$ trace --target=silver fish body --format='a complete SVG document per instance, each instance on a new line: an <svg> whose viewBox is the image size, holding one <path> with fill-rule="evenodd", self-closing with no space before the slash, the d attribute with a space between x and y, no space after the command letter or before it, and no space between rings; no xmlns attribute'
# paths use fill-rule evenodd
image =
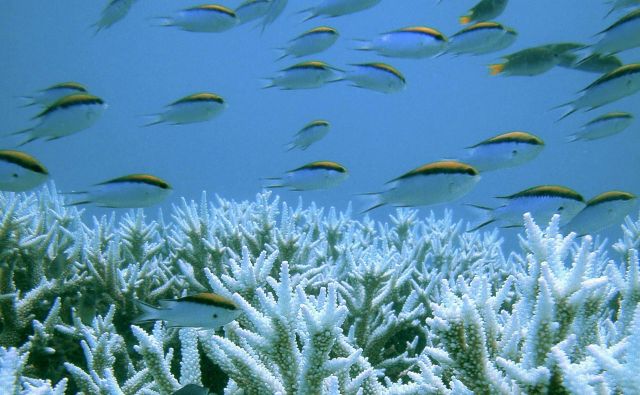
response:
<svg viewBox="0 0 640 395"><path fill-rule="evenodd" d="M295 149L306 150L309 146L325 137L331 129L330 123L324 120L316 120L309 123L297 132L292 142L288 144L287 149L290 150Z"/></svg>
<svg viewBox="0 0 640 395"><path fill-rule="evenodd" d="M356 49L360 50L373 51L382 56L404 58L422 58L436 55L442 52L445 48L447 44L447 38L441 33L435 29L423 26L416 26L414 27L408 27L381 34L379 37L369 41L364 41L362 45Z"/></svg>
<svg viewBox="0 0 640 395"><path fill-rule="evenodd" d="M171 186L163 180L157 177L147 174L132 174L103 182L95 185L90 190L72 193L82 195L80 199L70 203L70 205L74 205L93 204L100 207L119 208L131 208L148 207L160 203L164 200L171 194L172 190Z"/></svg>
<svg viewBox="0 0 640 395"><path fill-rule="evenodd" d="M446 51L453 54L470 54L477 55L499 51L508 47L514 43L517 37L517 32L496 22L480 22L465 28L451 36Z"/></svg>
<svg viewBox="0 0 640 395"><path fill-rule="evenodd" d="M599 33L601 35L601 39L593 45L593 51L600 53L607 54L620 52L640 46L640 9L637 9L624 16L606 29Z"/></svg>
<svg viewBox="0 0 640 395"><path fill-rule="evenodd" d="M121 20L126 16L136 0L109 0L102 12L100 18L94 25L96 28L96 33L103 29L110 27Z"/></svg>
<svg viewBox="0 0 640 395"><path fill-rule="evenodd" d="M622 66L602 76L581 91L578 98L573 101L560 106L570 106L570 110L559 119L563 119L576 111L584 108L589 109L594 109L628 96L632 95L640 90L640 63L635 63Z"/></svg>
<svg viewBox="0 0 640 395"><path fill-rule="evenodd" d="M475 206L487 211L488 216L472 230L476 230L494 222L503 227L518 227L523 225L523 214L529 211L537 223L548 223L554 214L560 214L560 226L566 224L586 206L585 202L582 196L576 192L566 187L551 185L543 185L530 188L509 196L498 197L507 201L504 205L493 209L484 207Z"/></svg>
<svg viewBox="0 0 640 395"><path fill-rule="evenodd" d="M32 156L21 151L9 150L0 150L0 190L5 191L20 192L30 190L42 184L49 178L49 174L46 168L36 159Z"/></svg>
<svg viewBox="0 0 640 395"><path fill-rule="evenodd" d="M279 58L281 59L287 56L300 57L306 56L322 52L331 47L336 42L339 37L339 33L333 28L325 26L320 26L307 31L290 41L287 47L283 48L283 55Z"/></svg>
<svg viewBox="0 0 640 395"><path fill-rule="evenodd" d="M327 161L316 161L289 171L282 177L268 179L275 182L267 186L267 188L287 188L291 190L298 191L325 189L334 187L345 181L349 175L348 171L341 165L335 162Z"/></svg>
<svg viewBox="0 0 640 395"><path fill-rule="evenodd" d="M212 4L207 4L185 9L179 11L173 16L160 19L162 26L174 26L186 31L193 32L207 32L211 33L222 32L230 29L237 25L239 21L235 13L230 9L220 5Z"/></svg>
<svg viewBox="0 0 640 395"><path fill-rule="evenodd" d="M614 55L606 55L595 53L585 57L581 57L574 53L566 53L561 55L561 60L558 66L582 71L603 74L610 72L623 65L622 61Z"/></svg>
<svg viewBox="0 0 640 395"><path fill-rule="evenodd" d="M44 138L52 140L73 134L88 128L94 124L100 117L107 107L106 103L100 98L92 95L91 94L73 94L60 99L50 106L45 109L35 117L39 122L37 125L31 128L14 133L15 134L28 133L27 139L20 144L20 146L40 138Z"/></svg>
<svg viewBox="0 0 640 395"><path fill-rule="evenodd" d="M321 3L316 6L310 8L304 11L312 14L306 19L310 19L322 15L331 17L335 17L349 14L365 10L374 6L381 2L381 0L321 0Z"/></svg>
<svg viewBox="0 0 640 395"><path fill-rule="evenodd" d="M440 161L424 165L388 182L384 190L378 193L368 194L375 200L362 212L366 212L387 204L394 206L403 207L426 206L450 202L458 199L470 192L480 180L480 176L477 170L467 164L455 161Z"/></svg>
<svg viewBox="0 0 640 395"><path fill-rule="evenodd" d="M240 24L244 24L264 17L267 13L271 5L271 0L247 0L240 4L234 11L239 21L237 22Z"/></svg>
<svg viewBox="0 0 640 395"><path fill-rule="evenodd" d="M581 129L570 137L571 142L581 140L588 141L603 138L617 134L623 131L630 126L634 119L632 114L625 112L610 112L594 119L582 126Z"/></svg>
<svg viewBox="0 0 640 395"><path fill-rule="evenodd" d="M587 205L565 226L565 230L575 232L579 235L593 234L614 225L621 224L626 216L632 214L637 208L637 197L630 193L619 191L609 191L599 195L587 202Z"/></svg>
<svg viewBox="0 0 640 395"><path fill-rule="evenodd" d="M231 301L219 295L208 293L202 293L172 300L159 300L160 306L159 308L140 302L137 303L143 313L133 322L140 323L161 320L166 322L167 327L188 327L210 329L217 329L236 319L241 314L241 310Z"/></svg>
<svg viewBox="0 0 640 395"><path fill-rule="evenodd" d="M467 163L475 168L481 173L489 171L517 166L521 165L535 159L544 148L544 142L539 138L531 134L524 132L509 132L490 138L470 147L465 150L465 154L459 158L461 162Z"/></svg>
<svg viewBox="0 0 640 395"><path fill-rule="evenodd" d="M79 94L88 93L87 88L83 85L76 82L62 82L36 92L33 96L21 97L29 102L25 106L37 105L43 107L48 107L64 97L74 94Z"/></svg>
<svg viewBox="0 0 640 395"><path fill-rule="evenodd" d="M215 94L203 92L190 95L180 99L167 106L165 111L155 116L154 120L146 125L147 126L163 123L167 123L176 125L200 122L204 122L210 120L223 111L228 106L223 98Z"/></svg>
<svg viewBox="0 0 640 395"><path fill-rule="evenodd" d="M306 62L302 62L279 71L275 76L271 78L271 83L264 88L277 87L284 89L309 89L321 87L326 83L336 79L337 75L336 73L337 69L323 62L315 61L310 61Z"/></svg>
<svg viewBox="0 0 640 395"><path fill-rule="evenodd" d="M400 91L404 89L406 85L406 81L403 75L395 68L387 64L378 62L376 63L371 63L353 64L353 69L346 72L342 78L349 81L355 86L361 88L377 91L383 93L392 93Z"/></svg>

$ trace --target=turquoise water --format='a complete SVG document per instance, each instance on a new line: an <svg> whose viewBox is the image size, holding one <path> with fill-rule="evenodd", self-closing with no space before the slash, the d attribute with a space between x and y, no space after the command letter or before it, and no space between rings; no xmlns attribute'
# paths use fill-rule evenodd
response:
<svg viewBox="0 0 640 395"><path fill-rule="evenodd" d="M200 2L137 1L125 19L95 35L91 25L98 20L104 2L76 0L54 1L4 0L0 17L0 65L4 78L0 79L0 116L3 134L27 127L35 108L19 108L18 97L68 79L81 82L110 105L104 115L92 128L54 142L33 142L23 149L43 161L61 191L81 190L92 184L129 173L150 172L170 182L175 191L162 207L169 208L180 196L197 200L202 190L231 199L252 199L262 188L261 178L276 176L313 160L334 160L348 167L351 177L341 185L330 190L301 192L279 191L283 198L295 204L301 195L305 201L344 209L351 200L356 210L363 207L356 194L381 190L385 182L422 164L450 156L466 146L509 130L524 130L540 136L547 144L539 158L522 166L486 174L472 192L459 201L434 208L452 207L458 217L473 218L461 203L498 205L492 196L507 195L537 184L562 184L574 189L588 198L612 188L640 193L640 167L638 122L619 135L594 142L567 144L564 139L581 125L605 111L634 111L640 105L640 95L629 97L589 113L578 113L556 124L563 111L550 108L574 99L577 92L597 78L597 74L557 68L536 77L491 77L486 66L499 60L500 55L537 45L562 41L593 42L593 35L613 23L622 13L602 19L610 7L603 1L564 0L512 1L498 21L519 31L517 42L502 52L478 56L446 56L417 60L382 58L372 53L353 51L355 38L373 38L379 33L411 25L429 25L449 36L461 28L457 20L475 1L387 0L369 10L333 19L318 18L304 23L297 12L315 4L314 0L290 2L282 16L262 33L250 23L222 33L193 33L157 26L156 18ZM289 58L276 62L278 48L303 31L326 23L342 33L335 47L311 57L345 69L351 63L382 60L398 68L408 80L405 91L387 95L338 83L311 90L289 91L262 88L265 78L297 61ZM140 127L148 120L141 115L156 113L173 100L198 91L210 91L225 97L229 109L210 122L180 126L162 125L146 128ZM334 125L328 136L305 151L285 152L284 146L305 123L317 118L327 119ZM639 60L638 49L619 54L625 64ZM393 209L386 207L372 212L373 218L386 219ZM11 149L20 139L4 137L0 145ZM240 1L220 2L234 9ZM89 208L89 213L105 213L101 209Z"/></svg>

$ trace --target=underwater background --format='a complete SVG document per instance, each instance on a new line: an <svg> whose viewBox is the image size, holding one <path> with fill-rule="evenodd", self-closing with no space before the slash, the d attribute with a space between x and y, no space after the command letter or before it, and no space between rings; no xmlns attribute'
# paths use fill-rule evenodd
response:
<svg viewBox="0 0 640 395"><path fill-rule="evenodd" d="M137 1L123 20L96 34L93 25L105 4L83 1L46 2L4 0L0 26L0 63L5 78L0 79L0 117L4 134L28 127L34 108L21 108L17 98L62 81L80 81L110 106L92 128L54 142L33 142L23 148L46 164L60 191L81 190L97 182L130 173L152 173L171 183L175 192L162 206L168 208L180 197L197 198L202 190L236 201L251 198L265 185L261 178L272 177L315 160L332 160L344 165L351 175L348 180L334 189L299 192L277 190L283 199L296 204L299 195L307 202L344 209L351 200L357 212L364 206L356 194L380 191L386 181L425 163L454 156L459 150L494 135L513 130L529 131L543 139L547 146L536 159L524 165L484 174L476 188L461 200L434 208L454 207L457 216L472 220L475 216L459 203L499 205L492 197L508 195L538 184L560 184L574 189L588 199L609 189L640 193L640 136L637 122L624 132L598 141L567 143L567 137L590 119L607 111L631 111L639 107L640 95L631 96L589 113L579 112L557 123L564 110L551 108L574 99L577 92L593 81L597 74L556 67L544 74L532 77L489 76L487 65L499 61L500 55L529 47L555 42L591 43L595 34L610 25L619 13L603 20L610 7L605 1L543 0L532 2L511 1L498 20L520 33L514 45L500 52L476 56L444 56L422 59L383 58L372 52L354 51L354 39L373 38L378 34L405 26L422 25L433 27L450 36L460 28L458 20L475 2L422 0L384 1L371 9L337 18L317 18L303 23L298 12L315 4L311 1L290 2L282 16L263 31L252 22L221 33L194 33L157 25L156 19L199 2ZM265 78L298 61L290 57L276 62L279 48L304 31L326 23L341 32L335 46L311 57L343 69L353 62L384 61L402 71L407 81L406 89L391 95L352 87L347 83L329 84L318 89L298 90L261 89ZM210 122L176 126L165 124L144 128L145 115L156 113L175 99L199 91L215 92L225 98L229 108ZM285 145L302 126L318 117L332 122L332 130L325 138L305 151L286 151ZM625 64L638 60L638 49L618 54ZM375 219L386 219L392 208L384 207L370 213ZM1 144L8 149L21 140L5 136ZM228 1L220 3L235 8L240 2ZM106 212L89 207L89 214Z"/></svg>
<svg viewBox="0 0 640 395"><path fill-rule="evenodd" d="M194 33L160 25L157 19L202 2L136 1L124 19L96 34L94 26L106 2L3 0L0 10L0 147L12 149L23 139L10 133L29 127L38 109L23 106L20 98L62 81L80 81L109 106L93 127L55 141L34 141L20 148L47 166L53 182L26 193L0 192L0 392L15 394L236 394L385 394L640 393L636 370L640 360L640 221L636 208L624 223L592 236L565 235L556 216L548 223L537 223L527 214L522 228L465 232L466 225L478 219L465 204L498 206L496 198L540 184L560 184L576 190L587 199L610 189L640 194L640 135L637 120L624 132L597 141L567 143L567 137L596 116L609 111L637 111L640 95L635 94L590 112L579 111L559 121L565 110L553 108L570 101L599 75L557 67L534 77L491 76L487 65L501 61L499 56L537 45L560 42L593 43L596 35L628 11L616 12L605 18L612 5L600 0L512 0L497 20L518 31L517 41L504 51L477 56L448 55L422 59L395 59L353 49L360 40L405 26L427 25L450 36L462 28L457 19L477 2L473 0L384 0L371 9L335 18L304 19L298 12L315 5L317 1L289 1L283 15L262 31L251 22L220 33ZM361 193L382 191L384 183L422 164L456 156L462 148L511 130L524 130L542 138L546 146L537 158L520 166L487 172L471 192L455 202L400 210L388 205L362 215ZM339 82L308 90L263 89L272 75L299 61L290 57L277 61L279 48L304 31L319 25L331 25L341 33L335 46L311 57L346 70L354 63L381 61L394 65L406 78L406 89L388 95ZM71 192L129 173L151 173L169 182L174 192L161 204L141 210L67 206L58 191ZM151 305L202 292L213 292L234 306L240 317L221 328L197 329L161 319L140 322L141 301ZM347 167L350 177L337 187L314 191L264 190L266 180L315 160L333 160ZM152 115L179 98L203 90L223 96L229 107L207 123L144 126ZM330 134L304 151L285 149L297 130L318 117L332 122ZM624 64L640 61L640 48L618 53ZM242 1L219 1L232 9Z"/></svg>

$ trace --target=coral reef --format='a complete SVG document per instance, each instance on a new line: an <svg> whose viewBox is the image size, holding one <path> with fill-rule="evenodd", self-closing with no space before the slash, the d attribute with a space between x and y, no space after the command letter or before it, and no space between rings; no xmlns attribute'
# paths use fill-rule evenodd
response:
<svg viewBox="0 0 640 395"><path fill-rule="evenodd" d="M635 372L640 363L640 275L639 270L640 221L627 218L621 239L609 248L589 236L561 235L557 216L543 229L526 214L520 253L504 254L498 233L464 232L462 222L455 222L450 211L440 220L433 215L419 220L417 210L398 210L388 223L352 219L351 213L304 206L291 207L266 193L258 194L255 202L209 201L204 193L200 203L183 201L174 207L170 220L148 220L142 210L84 221L76 207L67 207L52 183L35 194L0 193L0 387L8 394L170 394L189 383L202 385L219 394L485 394L640 393L640 381ZM151 303L204 291L217 293L233 300L244 314L218 331L193 328L166 328L161 321L150 327L130 324L137 314L136 299Z"/></svg>

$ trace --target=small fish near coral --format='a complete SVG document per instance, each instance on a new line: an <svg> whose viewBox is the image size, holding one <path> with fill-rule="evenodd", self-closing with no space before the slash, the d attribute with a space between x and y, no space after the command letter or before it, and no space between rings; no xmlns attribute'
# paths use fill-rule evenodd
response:
<svg viewBox="0 0 640 395"><path fill-rule="evenodd" d="M160 320L165 321L168 327L188 327L208 329L217 329L236 319L241 314L241 310L230 300L219 295L211 293L201 293L193 295L187 296L178 299L162 300L159 301L160 307L155 307L140 301L136 302L143 313L135 319L133 323L138 323L156 321Z"/></svg>

